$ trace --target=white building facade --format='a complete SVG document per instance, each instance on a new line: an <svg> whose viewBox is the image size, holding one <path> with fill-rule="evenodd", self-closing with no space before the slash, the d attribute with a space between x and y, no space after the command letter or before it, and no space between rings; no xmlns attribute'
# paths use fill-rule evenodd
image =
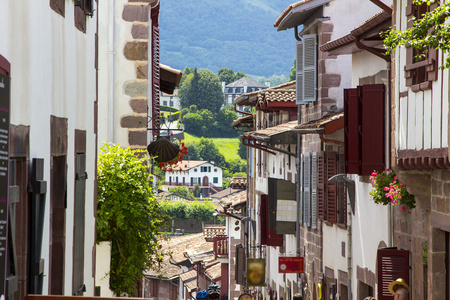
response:
<svg viewBox="0 0 450 300"><path fill-rule="evenodd" d="M194 161L190 160L178 164L176 168L174 168L173 172L165 172L165 181L163 185L163 190L168 191L170 188L180 186L185 186L189 189L193 189L198 184L202 190L202 196L209 196L209 195L222 190L222 177L223 169L207 161Z"/></svg>
<svg viewBox="0 0 450 300"><path fill-rule="evenodd" d="M7 273L8 281L17 285L7 285L9 299L23 299L26 294L94 295L95 248L96 158L97 124L96 53L97 9L95 1L79 1L78 5L73 1L56 0L44 1L24 1L7 0L1 1L0 20L0 72L1 80L0 89L9 89L10 95L9 157L10 163L9 224L12 234L8 238L14 250L7 253L15 264ZM4 93L2 95L2 111L6 110Z"/></svg>

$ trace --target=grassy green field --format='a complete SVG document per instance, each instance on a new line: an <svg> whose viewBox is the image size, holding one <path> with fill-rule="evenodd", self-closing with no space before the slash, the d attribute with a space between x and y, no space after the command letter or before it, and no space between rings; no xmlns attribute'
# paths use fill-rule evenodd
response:
<svg viewBox="0 0 450 300"><path fill-rule="evenodd" d="M211 139L217 147L219 151L222 155L224 155L226 161L229 161L235 159L241 159L239 155L238 154L238 150L240 141L239 138L211 138ZM189 134L185 132L184 134L185 136L184 143L190 142L197 142L200 138Z"/></svg>

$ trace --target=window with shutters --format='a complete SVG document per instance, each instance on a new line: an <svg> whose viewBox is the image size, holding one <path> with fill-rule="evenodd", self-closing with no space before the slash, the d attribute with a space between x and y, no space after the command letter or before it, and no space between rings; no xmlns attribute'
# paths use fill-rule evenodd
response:
<svg viewBox="0 0 450 300"><path fill-rule="evenodd" d="M372 84L370 85L364 85L349 89L344 90L344 122L345 144L345 173L363 175L369 175L374 171L380 171L384 170L385 162L385 88L384 84Z"/></svg>
<svg viewBox="0 0 450 300"><path fill-rule="evenodd" d="M298 41L296 47L296 104L305 104L316 100L317 88L316 90L317 82L317 35L312 34L310 35L304 35L301 41Z"/></svg>
<svg viewBox="0 0 450 300"><path fill-rule="evenodd" d="M378 249L377 253L378 287L378 300L392 300L393 298L391 293L389 292L388 287L391 282L399 278L403 278L408 285L410 285L409 270L409 251L403 250L398 250L395 248L387 248L383 249Z"/></svg>
<svg viewBox="0 0 450 300"><path fill-rule="evenodd" d="M419 58L416 56L423 54L423 51L410 47L407 48L406 64L404 68L406 81L406 86L410 86L414 92L418 92L416 91L431 89L432 80L433 81L437 79L437 72L438 68L437 63L437 49L429 49L424 58ZM425 3L421 5L417 5L413 3L413 0L407 0L407 4L406 13L408 21L408 28L413 26L413 19L420 20L423 14L432 10L440 4L436 1L429 6Z"/></svg>
<svg viewBox="0 0 450 300"><path fill-rule="evenodd" d="M318 204L318 215L329 223L342 225L346 226L347 205L347 201L345 184L342 182L338 183L334 182L329 182L328 179L336 175L344 172L344 155L339 155L335 152L327 152L325 153L319 153L318 158L318 164L320 160L320 168L318 165L320 176L320 181L324 184L318 185L318 189L321 195ZM325 166L322 167L323 161L326 161ZM325 191L322 190L326 187Z"/></svg>
<svg viewBox="0 0 450 300"><path fill-rule="evenodd" d="M268 246L283 246L283 235L279 234L276 234L276 204L274 201L270 201L269 195L265 194L261 196L261 208L260 212L261 224L261 244L265 244ZM269 189L270 191L271 182L269 179Z"/></svg>

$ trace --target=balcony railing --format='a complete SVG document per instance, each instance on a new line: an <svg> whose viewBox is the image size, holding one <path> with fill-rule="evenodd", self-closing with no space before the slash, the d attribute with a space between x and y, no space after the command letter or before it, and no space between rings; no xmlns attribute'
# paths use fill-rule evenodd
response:
<svg viewBox="0 0 450 300"><path fill-rule="evenodd" d="M217 192L221 191L222 189L222 187L216 186L214 184L210 183L207 185L203 185L203 183L193 183L193 184L185 182L186 183L180 182L164 182L163 185L168 186L180 186L193 187L198 184L201 188L205 188L208 187L212 189Z"/></svg>
<svg viewBox="0 0 450 300"><path fill-rule="evenodd" d="M213 248L215 256L217 257L224 256L228 256L228 236L224 235L218 235L214 237L214 248Z"/></svg>
<svg viewBox="0 0 450 300"><path fill-rule="evenodd" d="M209 242L214 242L214 238L219 235L223 235L222 236L226 233L226 229L225 226L211 225L205 225L204 232L205 240Z"/></svg>

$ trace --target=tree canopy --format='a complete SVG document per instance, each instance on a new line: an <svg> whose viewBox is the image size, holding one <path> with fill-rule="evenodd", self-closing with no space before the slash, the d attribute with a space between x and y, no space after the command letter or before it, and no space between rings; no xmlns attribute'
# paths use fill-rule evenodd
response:
<svg viewBox="0 0 450 300"><path fill-rule="evenodd" d="M194 103L200 111L202 109L207 109L211 111L219 111L224 102L224 96L219 78L212 72L206 69L201 69L199 70L195 69L194 72L188 75L181 86L179 92L181 106L186 109Z"/></svg>
<svg viewBox="0 0 450 300"><path fill-rule="evenodd" d="M145 164L146 160L143 150L136 150L124 149L117 145L110 145L105 143L98 157L98 167L97 222L96 229L98 241L111 241L111 252L110 287L118 295L136 296L136 282L142 277L142 273L150 267L157 265L161 258L158 252L161 248L158 242L157 236L160 228L164 225L165 217L153 195L151 186L149 182L149 172Z"/></svg>
<svg viewBox="0 0 450 300"><path fill-rule="evenodd" d="M220 70L219 68L217 75L220 81L221 82L225 82L225 85L227 85L235 81L235 74L233 70L229 68L221 68Z"/></svg>
<svg viewBox="0 0 450 300"><path fill-rule="evenodd" d="M441 3L441 4L433 10L422 15L422 18L414 20L412 27L404 30L399 30L392 28L384 33L384 42L388 54L400 46L408 46L422 51L422 54L417 57L419 59L424 58L429 48L436 49L441 49L444 53L448 53L450 49L450 24L446 21L450 15L450 2ZM414 4L419 5L430 5L435 1L425 0L414 0ZM447 56L442 68L446 68L450 67L450 56Z"/></svg>

